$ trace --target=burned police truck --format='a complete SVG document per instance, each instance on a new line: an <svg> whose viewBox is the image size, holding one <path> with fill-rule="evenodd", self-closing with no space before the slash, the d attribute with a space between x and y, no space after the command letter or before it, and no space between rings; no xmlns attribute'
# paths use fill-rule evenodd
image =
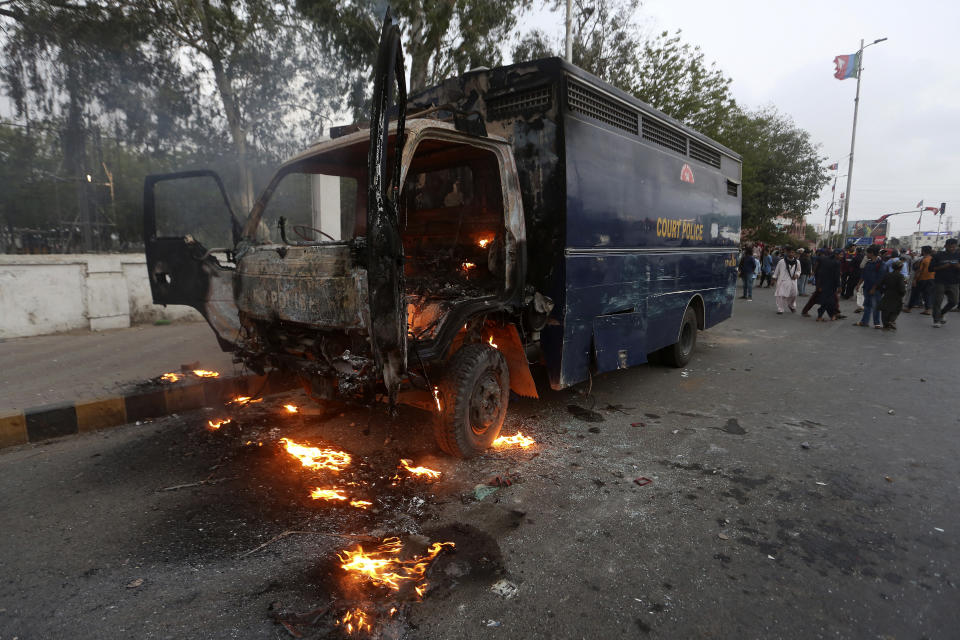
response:
<svg viewBox="0 0 960 640"><path fill-rule="evenodd" d="M500 433L510 395L538 396L529 363L543 365L553 388L562 389L600 373L642 364L653 354L674 367L688 363L699 331L730 318L735 292L735 257L740 231L740 156L561 59L552 58L492 69L478 69L407 98L398 28L389 15L382 30L370 122L345 128L281 165L243 222L235 218L221 180L209 170L150 176L145 183L145 242L150 282L155 303L190 305L203 313L224 348L256 372L271 367L296 373L313 397L412 403L435 412L435 438L444 452L465 457L483 452ZM188 196L191 206L169 205L169 196Z"/></svg>

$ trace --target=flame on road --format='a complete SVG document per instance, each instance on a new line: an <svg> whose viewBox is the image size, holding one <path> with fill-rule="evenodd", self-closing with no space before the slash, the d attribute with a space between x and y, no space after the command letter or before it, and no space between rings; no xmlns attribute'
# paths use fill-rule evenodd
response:
<svg viewBox="0 0 960 640"><path fill-rule="evenodd" d="M235 404L240 406L244 406L244 405L262 402L263 398L259 398L253 399L248 396L238 396L227 402L226 404Z"/></svg>
<svg viewBox="0 0 960 640"><path fill-rule="evenodd" d="M524 435L519 431L513 436L499 436L493 443L493 447L517 447L525 449L537 443L534 439Z"/></svg>
<svg viewBox="0 0 960 640"><path fill-rule="evenodd" d="M398 558L403 546L399 537L385 538L375 550L366 553L360 544L355 551L345 550L338 554L342 569L357 578L369 580L372 584L397 591L405 584L413 584L417 595L421 598L428 584L422 580L431 563L445 547L454 548L454 542L432 543L424 555L406 560Z"/></svg>
<svg viewBox="0 0 960 640"><path fill-rule="evenodd" d="M477 264L470 262L465 262L461 264L463 271L469 271L475 268Z"/></svg>
<svg viewBox="0 0 960 640"><path fill-rule="evenodd" d="M412 460L406 459L401 459L400 462L401 466L414 476L421 476L433 479L440 478L441 472L421 466L413 467L412 464Z"/></svg>
<svg viewBox="0 0 960 640"><path fill-rule="evenodd" d="M208 425L211 429L215 430L219 429L222 425L228 424L232 422L232 418L225 418L227 419L222 419L208 420Z"/></svg>
<svg viewBox="0 0 960 640"><path fill-rule="evenodd" d="M477 243L480 248L486 248L491 241L489 238L484 238L479 240L478 241Z"/></svg>
<svg viewBox="0 0 960 640"><path fill-rule="evenodd" d="M316 500L339 501L345 501L349 500L349 506L356 508L365 509L372 505L372 502L361 500L348 498L342 489L325 489L318 487L311 491L311 498Z"/></svg>
<svg viewBox="0 0 960 640"><path fill-rule="evenodd" d="M347 498L340 489L323 489L318 487L312 490L311 497L316 500L326 500L330 501L335 500L345 501Z"/></svg>
<svg viewBox="0 0 960 640"><path fill-rule="evenodd" d="M299 410L297 406L290 404L284 404L284 409L289 413L293 414L298 412Z"/></svg>
<svg viewBox="0 0 960 640"><path fill-rule="evenodd" d="M220 373L219 372L201 369L195 369L191 372L195 375L199 377L219 377Z"/></svg>
<svg viewBox="0 0 960 640"><path fill-rule="evenodd" d="M361 608L352 608L336 623L342 625L346 631L348 635L364 632L369 633L373 630L370 622L370 618Z"/></svg>
<svg viewBox="0 0 960 640"><path fill-rule="evenodd" d="M498 349L498 346L494 341L493 335L489 336L488 344L494 348Z"/></svg>
<svg viewBox="0 0 960 640"><path fill-rule="evenodd" d="M168 373L164 373L160 378L162 381L171 383L179 381L183 376L177 373L170 372Z"/></svg>
<svg viewBox="0 0 960 640"><path fill-rule="evenodd" d="M291 455L299 460L304 467L315 469L322 469L338 472L351 464L351 457L348 453L330 448L319 448L299 444L283 437L280 441Z"/></svg>
<svg viewBox="0 0 960 640"><path fill-rule="evenodd" d="M442 413L442 406L440 398L440 392L438 387L434 385L433 390L433 394L438 412Z"/></svg>

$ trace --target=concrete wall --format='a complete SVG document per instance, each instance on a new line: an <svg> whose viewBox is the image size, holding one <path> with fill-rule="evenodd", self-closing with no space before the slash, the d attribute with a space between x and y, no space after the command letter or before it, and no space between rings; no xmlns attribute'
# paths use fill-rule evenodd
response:
<svg viewBox="0 0 960 640"><path fill-rule="evenodd" d="M159 319L180 320L202 320L200 314L189 307L177 306L164 307L152 304L144 254L121 254L99 255L77 254L73 255L0 255L0 338L32 336L79 329L102 330L128 327L132 324L153 322Z"/></svg>

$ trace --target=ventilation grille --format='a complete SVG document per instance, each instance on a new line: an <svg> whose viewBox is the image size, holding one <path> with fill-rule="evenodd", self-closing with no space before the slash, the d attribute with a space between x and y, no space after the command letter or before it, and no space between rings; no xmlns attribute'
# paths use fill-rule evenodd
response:
<svg viewBox="0 0 960 640"><path fill-rule="evenodd" d="M532 110L542 110L548 108L551 102L551 87L546 86L503 96L492 99L488 102L488 112L491 117L498 119Z"/></svg>
<svg viewBox="0 0 960 640"><path fill-rule="evenodd" d="M590 89L579 83L569 80L568 85L568 105L570 109L579 112L613 126L634 134L637 134L637 127L638 113Z"/></svg>
<svg viewBox="0 0 960 640"><path fill-rule="evenodd" d="M687 155L686 137L660 122L646 117L644 117L642 123L642 138L668 148L682 155Z"/></svg>
<svg viewBox="0 0 960 640"><path fill-rule="evenodd" d="M696 141L690 139L690 146L689 153L690 157L694 159L719 169L721 166L721 156L719 152Z"/></svg>
<svg viewBox="0 0 960 640"><path fill-rule="evenodd" d="M738 194L738 184L732 181L728 180L726 181L727 187L727 191L728 195L736 197Z"/></svg>

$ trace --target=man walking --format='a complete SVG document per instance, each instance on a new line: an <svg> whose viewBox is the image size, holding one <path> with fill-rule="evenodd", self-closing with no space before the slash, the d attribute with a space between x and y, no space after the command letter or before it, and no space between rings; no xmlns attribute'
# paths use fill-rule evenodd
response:
<svg viewBox="0 0 960 640"><path fill-rule="evenodd" d="M916 287L919 292L919 299L923 302L924 310L920 315L931 315L934 295L934 281L935 275L930 269L933 256L933 250L931 246L927 245L922 247L920 260L916 268Z"/></svg>
<svg viewBox="0 0 960 640"><path fill-rule="evenodd" d="M809 252L801 248L799 257L798 259L800 263L800 277L797 282L798 286L798 296L803 297L807 295L805 292L807 282L812 272L811 269L811 260L809 254Z"/></svg>
<svg viewBox="0 0 960 640"><path fill-rule="evenodd" d="M869 327L872 319L873 326L877 329L881 329L880 299L881 295L879 288L880 283L884 275L884 268L878 257L879 251L875 244L867 248L867 262L861 271L858 286L862 286L864 299L863 308L863 315L860 321L856 322L854 326Z"/></svg>
<svg viewBox="0 0 960 640"><path fill-rule="evenodd" d="M946 241L944 250L936 254L932 259L930 269L935 274L934 283L933 326L938 329L947 323L943 316L957 305L960 286L960 254L957 247L958 242L956 238L951 238ZM946 305L942 304L946 298Z"/></svg>
<svg viewBox="0 0 960 640"><path fill-rule="evenodd" d="M775 296L777 308L777 313L783 315L785 306L789 308L791 312L796 312L796 300L798 293L797 281L800 276L800 265L794 254L794 249L791 247L786 249L786 256L777 263L773 273L773 278L775 285Z"/></svg>
<svg viewBox="0 0 960 640"><path fill-rule="evenodd" d="M739 274L743 282L743 295L740 299L752 300L753 283L755 276L756 263L753 256L753 248L747 245L744 249L738 266Z"/></svg>

